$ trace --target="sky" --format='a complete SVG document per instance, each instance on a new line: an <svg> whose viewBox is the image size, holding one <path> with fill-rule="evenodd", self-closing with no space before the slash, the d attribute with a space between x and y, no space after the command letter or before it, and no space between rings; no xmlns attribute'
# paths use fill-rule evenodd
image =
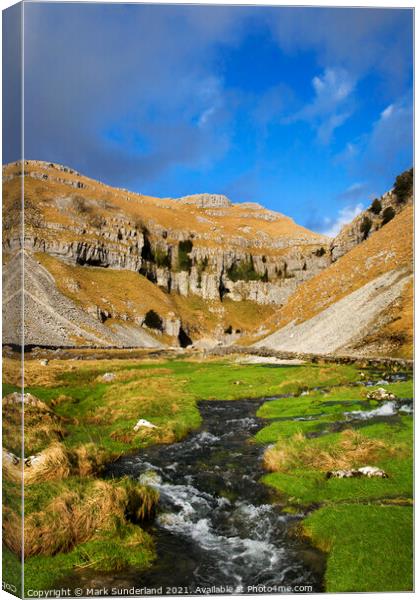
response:
<svg viewBox="0 0 420 600"><path fill-rule="evenodd" d="M412 11L407 9L341 8L303 8L234 6L25 3L25 158L63 163L105 183L154 196L174 197L203 192L226 194L233 202L254 201L292 217L298 223L318 232L333 234L373 199L391 188L397 174L412 166L412 61ZM3 156L4 162L16 159L11 150Z"/></svg>

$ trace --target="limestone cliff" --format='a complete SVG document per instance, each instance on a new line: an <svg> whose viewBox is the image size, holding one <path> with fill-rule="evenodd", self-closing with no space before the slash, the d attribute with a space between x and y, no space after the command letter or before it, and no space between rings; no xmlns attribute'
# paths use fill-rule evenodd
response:
<svg viewBox="0 0 420 600"><path fill-rule="evenodd" d="M353 248L368 238L376 231L380 229L389 222L409 204L413 204L413 168L403 173L397 177L394 187L379 198L375 199L367 210L362 211L351 223L345 225L332 242L330 248L332 263L348 252Z"/></svg>
<svg viewBox="0 0 420 600"><path fill-rule="evenodd" d="M69 263L137 271L165 290L183 295L194 294L205 299L230 298L237 301L247 299L264 304L282 304L299 283L309 278L328 264L328 239L298 226L289 218L255 205L232 205L225 196L204 194L185 197L177 200L152 198L113 189L83 177L73 170L57 165L27 161L24 172L26 206L25 249L32 252L45 252ZM6 189L20 176L19 166L6 168ZM5 243L9 251L17 248L17 240L6 232Z"/></svg>
<svg viewBox="0 0 420 600"><path fill-rule="evenodd" d="M343 297L354 292L365 317L374 309L375 315L366 325L369 329L376 318L387 328L387 319L378 316L388 309L397 315L400 298L408 298L410 252L405 252L403 265L394 264L404 240L409 240L407 210L412 202L412 171L402 174L391 191L375 201L333 240L305 229L282 214L266 209L257 203L233 204L225 195L205 193L175 198L156 198L105 185L62 165L37 161L9 164L3 168L3 220L5 331L4 342L20 344L19 321L21 310L18 300L22 269L26 279L24 332L27 344L64 346L75 345L159 347L163 345L197 345L208 346L247 343L271 333L274 347L293 336L295 330L272 333L298 320L302 322L343 298L343 312L350 311ZM369 303L375 273L379 280L373 285L393 288L379 302ZM331 308L325 319L312 324L322 330L327 322L340 328L340 319ZM309 323L308 334L302 333L302 344L317 344ZM23 240L20 208L23 183L25 204ZM333 342L335 348L344 347L344 337ZM403 271L387 276L388 272L399 268ZM391 253L385 244L398 247ZM401 240L398 223L404 228ZM366 284L366 293L357 290Z"/></svg>
<svg viewBox="0 0 420 600"><path fill-rule="evenodd" d="M176 199L167 198L159 199L110 187L84 176L72 169L57 164L26 160L23 166L18 162L4 167L4 223L3 244L6 255L14 255L23 249L28 256L50 256L69 266L131 272L144 279L170 297L197 298L216 314L225 314L226 302L242 303L249 302L268 307L281 306L300 284L325 268L330 262L328 250L329 239L298 226L290 218L253 203L233 204L222 194L198 194ZM143 314L135 316L133 311L125 310L121 313L111 308L112 298L102 305L99 296L95 305L83 307L104 322L125 318L141 325L147 311L145 305ZM176 343L185 318L176 307L172 307L168 318L162 305L155 310L162 319L162 334L172 337ZM25 234L23 242L20 238L17 211L22 180L24 184L25 206ZM232 324L216 318L215 326L200 333L223 340L224 328L229 330ZM60 286L60 275L56 272L56 286ZM185 324L187 329L194 330L195 324ZM124 276L120 276L120 285L124 286ZM97 293L106 297L106 289ZM69 291L62 288L62 293L68 296ZM253 322L254 329L262 324Z"/></svg>

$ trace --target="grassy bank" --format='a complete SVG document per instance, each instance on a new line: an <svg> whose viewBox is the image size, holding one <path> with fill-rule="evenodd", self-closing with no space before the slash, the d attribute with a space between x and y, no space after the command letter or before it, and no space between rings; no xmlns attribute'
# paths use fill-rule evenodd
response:
<svg viewBox="0 0 420 600"><path fill-rule="evenodd" d="M47 588L71 569L91 566L99 570L117 570L130 567L147 568L155 557L152 539L140 526L154 510L156 499L151 491L126 480L104 481L99 479L102 465L120 455L158 443L173 443L201 425L198 400L228 400L295 394L294 398L281 398L264 403L259 416L277 420L258 433L257 440L263 444L287 440L297 457L285 467L275 468L265 478L266 483L282 491L288 506L310 505L316 502L352 502L362 493L363 498L376 501L386 496L395 500L410 497L411 477L407 461L411 450L407 445L410 417L402 417L398 427L391 426L389 432L370 430L370 439L392 438L396 454L383 455L381 464L391 471L399 465L399 479L369 481L365 491L361 490L366 481L358 480L358 486L351 490L352 481L341 482L350 489L338 486L338 480L326 480L318 466L300 462L301 444L314 444L312 454L329 451L342 443L341 433L335 432L309 440L304 434L330 427L344 410L359 410L376 404L366 400L364 388L352 385L360 378L360 371L351 365L290 365L281 366L238 364L233 357L224 361L212 359L169 360L144 358L123 359L99 358L53 359L44 367L38 360L27 360L25 366L26 391L38 400L24 408L28 434L25 440L25 456L42 452L44 468L25 468L26 502L26 524L29 530L45 532L39 543L26 548L26 587ZM14 452L13 438L20 416L13 404L8 403L3 445ZM6 377L5 394L18 390L18 374L11 360L6 360L4 372ZM9 507L18 509L18 490L11 467L6 494ZM10 543L4 559L18 566L17 548ZM150 420L157 428L133 430L138 419ZM291 416L318 415L313 421L295 422ZM308 527L304 532L325 548L328 542L318 540ZM407 384L396 384L400 393L409 394ZM47 533L58 528L59 534L49 541ZM334 392L325 395L319 389L334 387ZM103 515L100 520L85 518L89 514ZM16 528L12 515L8 515L11 529Z"/></svg>
<svg viewBox="0 0 420 600"><path fill-rule="evenodd" d="M378 407L378 401L367 399L368 388L361 386L341 386L329 392L314 391L307 395L269 401L260 408L259 415L268 419L277 419L258 432L256 438L259 443L270 443L264 454L265 466L269 472L263 479L266 484L276 489L290 511L316 507L303 522L301 533L327 553L326 589L331 592L356 591L403 591L412 589L412 559L413 433L413 417L403 413L390 417L356 421L346 424L346 413L352 411L370 411ZM377 466L387 472L388 478L327 478L326 474L329 470L358 468L367 465ZM387 385L385 389L404 399L413 397L412 381ZM296 417L311 418L307 421L295 421Z"/></svg>
<svg viewBox="0 0 420 600"><path fill-rule="evenodd" d="M156 443L170 443L182 438L191 430L198 427L201 421L196 401L213 399L230 400L249 397L271 396L297 392L320 385L330 386L357 380L358 372L352 365L328 365L324 366L308 365L272 368L268 365L243 365L233 362L213 360L202 361L182 360L129 360L51 360L47 367L42 367L38 361L27 361L25 369L26 391L41 399L65 425L65 434L63 442L68 449L94 443L95 451L107 452L113 456ZM4 394L17 389L14 371L6 362L5 372L9 377L4 388ZM157 429L134 432L133 427L139 418L146 419L157 425ZM111 381L106 381L108 373L112 373Z"/></svg>
<svg viewBox="0 0 420 600"><path fill-rule="evenodd" d="M25 409L25 456L36 454L42 456L41 465L25 468L25 587L48 588L60 577L74 568L94 567L99 570L117 570L129 567L146 568L155 557L152 541L140 526L157 503L152 491L124 480L107 482L98 479L103 464L122 454L156 443L171 443L182 438L201 423L197 402L201 399L234 399L247 397L268 396L294 392L321 384L332 385L355 380L358 372L353 367L336 365L319 367L310 365L275 368L212 360L204 361L92 358L84 354L80 360L50 360L47 366L30 359L25 362L26 392L32 395ZM8 545L5 556L10 572L19 570L19 486L20 468L10 465L6 471L5 499L8 507L5 514ZM20 405L12 401L10 396L5 405L4 447L18 455L15 439L21 418ZM4 367L6 381L2 393L7 394L17 390L19 371L12 360L6 359ZM150 420L157 428L134 431L133 427L140 418Z"/></svg>

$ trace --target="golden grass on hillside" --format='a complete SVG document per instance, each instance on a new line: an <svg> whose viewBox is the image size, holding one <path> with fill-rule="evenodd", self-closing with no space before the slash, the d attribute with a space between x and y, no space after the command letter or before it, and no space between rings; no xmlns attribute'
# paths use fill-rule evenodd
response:
<svg viewBox="0 0 420 600"><path fill-rule="evenodd" d="M264 467L269 471L286 471L300 466L306 468L324 471L335 469L345 469L360 466L376 460L380 452L394 453L396 449L388 447L382 440L369 439L359 432L352 429L347 429L340 434L340 440L338 444L332 445L327 449L319 448L317 444L308 439L301 433L297 433L289 440L282 440L275 445L268 448L264 454Z"/></svg>
<svg viewBox="0 0 420 600"><path fill-rule="evenodd" d="M90 268L68 265L47 254L37 253L36 258L53 276L59 291L71 299L77 304L85 308L89 306L97 306L114 314L128 314L133 318L143 316L149 310L154 310L165 317L172 309L170 298L164 292L145 277L133 271L119 271L100 268Z"/></svg>
<svg viewBox="0 0 420 600"><path fill-rule="evenodd" d="M271 321L271 331L282 328L292 321L299 324L313 317L344 297L381 275L394 269L405 268L409 273L413 267L413 206L409 205L392 220L379 230L375 232L365 241L355 247L330 266L309 280L301 284L295 293L291 295L286 303ZM410 334L412 330L410 318L405 318L395 323L395 329ZM401 310L408 315L410 308L409 292L403 297Z"/></svg>
<svg viewBox="0 0 420 600"><path fill-rule="evenodd" d="M293 236L305 243L322 243L325 238L294 223L291 219L280 214L275 221L266 220L257 215L269 212L262 208L254 209L237 205L208 214L197 206L180 203L168 198L156 198L107 186L87 177L61 171L47 165L30 161L25 167L25 171L36 172L48 178L41 181L28 176L24 177L25 195L28 204L36 206L41 219L60 224L65 228L58 232L61 239L67 239L65 227L81 224L80 216L66 200L75 196L81 198L97 218L106 217L111 213L133 224L140 220L146 224L151 220L158 223L170 233L187 229L197 233L195 244L209 247L235 245L239 236L252 246L257 233L261 232L273 239ZM8 210L20 188L21 179L16 178L4 183L4 198L5 210ZM19 172L20 168L13 165L6 165L3 169L4 176ZM75 189L70 185L78 180L85 184L86 188ZM47 237L55 237L52 230L43 231ZM57 206L57 199L64 199L64 207ZM68 181L68 185L56 179ZM204 214L206 219L198 219ZM205 238L200 238L200 234L205 234ZM176 234L172 241L177 239Z"/></svg>

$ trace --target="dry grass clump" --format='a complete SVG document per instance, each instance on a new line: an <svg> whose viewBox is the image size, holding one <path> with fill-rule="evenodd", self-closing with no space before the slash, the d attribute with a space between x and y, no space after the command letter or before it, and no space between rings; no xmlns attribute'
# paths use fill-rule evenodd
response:
<svg viewBox="0 0 420 600"><path fill-rule="evenodd" d="M359 466L377 460L378 456L385 451L392 454L396 450L387 446L383 441L366 437L361 433L352 429L341 432L339 442L326 448L320 447L316 440L307 439L302 433L297 433L289 440L282 441L268 448L264 454L264 468L269 471L286 471L293 468L302 467L319 470L346 469Z"/></svg>
<svg viewBox="0 0 420 600"><path fill-rule="evenodd" d="M3 443L5 447L16 454L20 453L21 449L21 436L22 416L24 416L25 455L34 454L52 443L63 439L65 432L62 419L52 411L46 404L30 394L25 394L23 403L21 394L13 393L5 397L2 402L3 410Z"/></svg>
<svg viewBox="0 0 420 600"><path fill-rule="evenodd" d="M4 544L13 552L18 555L20 555L22 546L22 518L21 514L14 511L3 504L2 509L2 532Z"/></svg>
<svg viewBox="0 0 420 600"><path fill-rule="evenodd" d="M103 405L95 413L95 418L104 419L109 423L121 418L130 419L136 419L136 421L146 415L150 418L154 416L161 416L163 411L173 404L179 397L181 391L182 383L174 377L167 376L163 380L159 377L149 377L145 380L143 377L142 372L138 372L138 378L130 382L123 386L119 385L110 385L105 394L103 400Z"/></svg>
<svg viewBox="0 0 420 600"><path fill-rule="evenodd" d="M66 449L64 445L58 442L54 442L45 449L23 463L19 460L13 462L3 448L3 474L6 479L14 483L19 483L23 480L25 485L29 485L66 478L72 475L86 477L99 473L104 463L110 458L106 451L98 451L93 444L85 444L71 450Z"/></svg>
<svg viewBox="0 0 420 600"><path fill-rule="evenodd" d="M136 523L146 520L152 516L158 500L158 492L127 480L123 480L117 483L110 483L103 481L89 481L87 485L74 484L75 489L64 489L46 505L45 510L35 512L25 515L24 532L24 558L36 555L53 555L59 552L67 552L77 545L92 539L97 539L129 520ZM5 544L15 553L20 553L22 549L20 521L20 516L13 511L5 508L4 533Z"/></svg>
<svg viewBox="0 0 420 600"><path fill-rule="evenodd" d="M110 458L109 454L107 451L99 449L95 444L90 443L81 445L69 452L71 467L71 473L83 477L91 476L100 472L103 466Z"/></svg>
<svg viewBox="0 0 420 600"><path fill-rule="evenodd" d="M16 464L7 459L3 458L3 473L5 478L11 482L18 483L22 481L22 475L25 486L26 485L68 477L70 473L70 463L68 453L63 445L57 442L52 444L46 449L35 457L28 467L27 463L22 466L21 460Z"/></svg>

